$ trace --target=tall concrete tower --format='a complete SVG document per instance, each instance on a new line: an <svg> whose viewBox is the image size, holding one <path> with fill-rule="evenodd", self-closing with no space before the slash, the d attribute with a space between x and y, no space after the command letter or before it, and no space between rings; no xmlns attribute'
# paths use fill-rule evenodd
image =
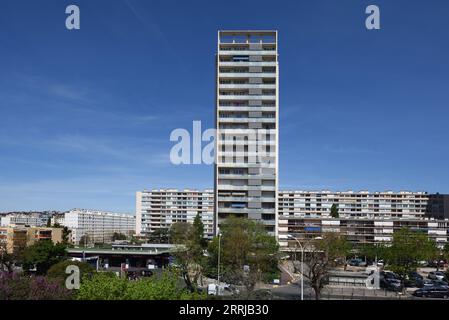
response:
<svg viewBox="0 0 449 320"><path fill-rule="evenodd" d="M277 31L271 30L231 30L233 31L218 31L218 44L216 60L216 130L215 199L216 229L222 220L231 215L244 217L262 222L269 233L277 236L278 144L279 79Z"/></svg>

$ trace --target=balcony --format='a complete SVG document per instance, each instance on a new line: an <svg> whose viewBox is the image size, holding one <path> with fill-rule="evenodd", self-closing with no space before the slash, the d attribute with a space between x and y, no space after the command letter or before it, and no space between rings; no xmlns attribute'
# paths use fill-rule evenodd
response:
<svg viewBox="0 0 449 320"><path fill-rule="evenodd" d="M276 122L276 118L246 118L226 117L220 117L219 119L220 123L274 123Z"/></svg>
<svg viewBox="0 0 449 320"><path fill-rule="evenodd" d="M250 106L246 105L238 106L225 106L221 105L217 108L221 111L268 111L275 112L276 110L276 106Z"/></svg>
<svg viewBox="0 0 449 320"><path fill-rule="evenodd" d="M236 56L243 55L249 55L247 56L256 55L271 56L275 56L277 55L277 51L275 49L271 50L266 49L258 50L231 50L235 48L231 48L227 49L221 49L218 51L219 55L226 56L231 56L238 55Z"/></svg>
<svg viewBox="0 0 449 320"><path fill-rule="evenodd" d="M242 158L246 156L249 157L255 157L253 158L260 157L268 157L275 158L276 154L275 152L269 152L257 151L255 147L253 151L245 151L241 150L231 151L233 150L225 151L218 151L217 155L220 157L223 156L231 157L235 156L238 157L242 157Z"/></svg>
<svg viewBox="0 0 449 320"><path fill-rule="evenodd" d="M219 95L219 99L222 100L226 100L230 101L237 100L276 100L276 95L274 94L272 95Z"/></svg>
<svg viewBox="0 0 449 320"><path fill-rule="evenodd" d="M250 197L220 197L219 195L218 200L218 201L225 202L233 201L240 202L249 202L253 201L268 202L275 202L275 198L263 197L258 198Z"/></svg>
<svg viewBox="0 0 449 320"><path fill-rule="evenodd" d="M275 164L274 162L268 163L255 163L235 162L237 163L223 162L221 161L221 157L218 157L217 162L217 166L218 164L220 168L227 168L231 169L236 168L267 168L272 169L270 168L275 168ZM239 160L241 159L236 159Z"/></svg>
<svg viewBox="0 0 449 320"><path fill-rule="evenodd" d="M241 214L248 213L248 209L246 208L229 208L219 207L218 210L218 212L223 213L234 213Z"/></svg>
<svg viewBox="0 0 449 320"><path fill-rule="evenodd" d="M252 190L271 191L275 191L276 187L274 186L256 186L258 187L252 186L245 186L247 185L241 186L228 185L222 184L218 184L218 189L221 190L233 190L231 191L238 190L244 190L242 191Z"/></svg>
<svg viewBox="0 0 449 320"><path fill-rule="evenodd" d="M245 179L243 180L252 179L260 179L269 180L273 180L277 177L274 175L267 175L263 174L259 175L251 175L245 174L241 175L229 174L218 174L218 178L221 179Z"/></svg>
<svg viewBox="0 0 449 320"><path fill-rule="evenodd" d="M240 61L220 61L219 64L219 66L243 67L255 66L259 66L263 67L264 66L271 67L275 67L277 66L277 62L275 61L262 61L258 62Z"/></svg>
<svg viewBox="0 0 449 320"><path fill-rule="evenodd" d="M275 90L276 88L276 84L271 83L253 84L247 83L237 84L239 83L234 84L224 83L220 83L219 86L220 89L268 89Z"/></svg>
<svg viewBox="0 0 449 320"><path fill-rule="evenodd" d="M273 140L266 140L258 141L250 140L246 141L242 140L235 140L237 141L231 140L222 140L220 139L218 140L219 146L224 145L234 145L238 146L243 145L241 146L248 145L270 145L275 145L276 142Z"/></svg>
<svg viewBox="0 0 449 320"><path fill-rule="evenodd" d="M259 77L268 78L275 78L276 76L276 72L219 72L219 77L222 78L255 78Z"/></svg>
<svg viewBox="0 0 449 320"><path fill-rule="evenodd" d="M219 128L218 130L220 134L231 134L229 135L236 134L250 134L254 133L254 130L259 130L259 132L262 132L266 134L269 134L274 137L277 131L276 129L229 129Z"/></svg>

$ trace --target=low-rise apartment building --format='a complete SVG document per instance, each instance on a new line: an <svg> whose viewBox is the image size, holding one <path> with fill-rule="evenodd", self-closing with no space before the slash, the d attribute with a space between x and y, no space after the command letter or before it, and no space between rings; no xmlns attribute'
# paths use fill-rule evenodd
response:
<svg viewBox="0 0 449 320"><path fill-rule="evenodd" d="M182 222L193 223L193 222L198 213L202 220L204 227L204 237L211 238L214 232L214 190L208 190L201 191L195 190L159 189L149 191L137 192L136 197L136 230L137 234L149 234L157 230L164 229L169 229L175 222Z"/></svg>
<svg viewBox="0 0 449 320"><path fill-rule="evenodd" d="M135 234L135 227L136 223L135 216L128 214L124 214L101 211L81 209L73 209L66 213L63 221L63 225L69 228L71 232L71 241L75 244L79 244L82 237L85 242L84 244L107 243L111 243L114 233L120 233L128 236Z"/></svg>
<svg viewBox="0 0 449 320"><path fill-rule="evenodd" d="M8 253L15 253L21 250L26 247L34 244L38 241L43 240L50 240L56 243L62 242L62 228L33 227L27 227L19 225L11 225L6 227L0 227L0 242L6 244L6 249Z"/></svg>

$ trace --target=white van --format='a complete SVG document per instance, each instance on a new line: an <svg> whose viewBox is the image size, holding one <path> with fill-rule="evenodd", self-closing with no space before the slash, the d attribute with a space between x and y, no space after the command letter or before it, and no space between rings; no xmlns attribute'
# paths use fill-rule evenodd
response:
<svg viewBox="0 0 449 320"><path fill-rule="evenodd" d="M209 284L208 287L208 295L217 295L218 293L218 286L215 284Z"/></svg>

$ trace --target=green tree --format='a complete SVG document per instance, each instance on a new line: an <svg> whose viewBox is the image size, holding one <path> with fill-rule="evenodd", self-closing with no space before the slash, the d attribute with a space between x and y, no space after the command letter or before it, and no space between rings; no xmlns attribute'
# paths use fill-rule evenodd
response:
<svg viewBox="0 0 449 320"><path fill-rule="evenodd" d="M148 238L151 243L168 243L169 241L169 229L167 228L161 228L155 230L149 234Z"/></svg>
<svg viewBox="0 0 449 320"><path fill-rule="evenodd" d="M186 286L191 292L195 291L199 281L202 282L202 276L206 258L204 254L202 231L204 228L200 219L200 221L193 224L185 223L175 223L170 230L170 237L172 242L181 246L174 253L175 261L181 276L184 280Z"/></svg>
<svg viewBox="0 0 449 320"><path fill-rule="evenodd" d="M64 226L62 230L62 242L63 244L68 245L69 241L70 229L69 231L68 227Z"/></svg>
<svg viewBox="0 0 449 320"><path fill-rule="evenodd" d="M112 237L112 241L121 240L126 240L127 238L127 236L121 233L114 232Z"/></svg>
<svg viewBox="0 0 449 320"><path fill-rule="evenodd" d="M416 270L418 266L418 262L422 260L432 260L438 256L438 250L434 241L428 238L427 234L413 231L408 228L402 228L401 230L397 231L393 234L393 240L391 246L389 246L385 253L387 263L390 269L398 274L404 282L407 275L411 272Z"/></svg>
<svg viewBox="0 0 449 320"><path fill-rule="evenodd" d="M61 243L54 244L51 240L41 240L30 246L24 249L23 253L21 258L24 271L29 272L31 269L36 268L36 274L41 275L45 275L49 268L60 261L65 260L66 256L66 246Z"/></svg>
<svg viewBox="0 0 449 320"><path fill-rule="evenodd" d="M449 260L449 243L446 243L442 251L442 255L445 260Z"/></svg>
<svg viewBox="0 0 449 320"><path fill-rule="evenodd" d="M388 248L385 244L381 243L377 244L368 244L358 248L358 255L366 258L372 261L380 260L385 258Z"/></svg>
<svg viewBox="0 0 449 320"><path fill-rule="evenodd" d="M177 222L173 224L172 225L169 231L170 242L174 244L182 244L186 242L190 238L192 231L192 225L188 223L184 222Z"/></svg>
<svg viewBox="0 0 449 320"><path fill-rule="evenodd" d="M446 260L446 264L447 263L449 262L449 243L446 243L441 253L444 260ZM446 278L449 279L449 267L446 271Z"/></svg>
<svg viewBox="0 0 449 320"><path fill-rule="evenodd" d="M51 227L51 219L50 216L47 220L46 227Z"/></svg>
<svg viewBox="0 0 449 320"><path fill-rule="evenodd" d="M80 237L79 246L84 247L88 246L91 240L89 236L89 235L86 234Z"/></svg>
<svg viewBox="0 0 449 320"><path fill-rule="evenodd" d="M217 271L218 258L219 250L218 249L220 241L220 274L222 279L228 283L245 286L247 296L251 295L256 283L265 279L267 274L272 274L277 272L278 256L279 247L275 238L267 233L263 225L253 220L245 218L240 218L231 216L222 223L220 229L221 236L213 239L209 244L208 251L209 255L208 264L208 272L211 277L217 277Z"/></svg>
<svg viewBox="0 0 449 320"><path fill-rule="evenodd" d="M80 271L80 275L81 279L84 279L84 276L92 276L95 271L93 267L89 264L84 262L68 260L64 260L55 264L48 269L47 274L47 278L52 279L58 281L63 286L68 275L66 272L66 268L71 265L74 265L78 267Z"/></svg>
<svg viewBox="0 0 449 320"><path fill-rule="evenodd" d="M344 236L337 233L324 233L322 237L320 238L313 239L303 244L305 252L304 263L304 277L309 280L314 291L316 300L319 300L321 296L321 291L328 278L329 272L332 268L336 267L338 259L346 257L349 253L351 249L351 246Z"/></svg>
<svg viewBox="0 0 449 320"><path fill-rule="evenodd" d="M334 218L339 218L339 212L338 208L336 204L333 204L331 207L331 217Z"/></svg>
<svg viewBox="0 0 449 320"><path fill-rule="evenodd" d="M194 240L203 247L205 248L207 244L204 238L204 225L202 221L201 217L199 213L198 212L195 218L194 217L193 228L193 235L195 239Z"/></svg>
<svg viewBox="0 0 449 320"><path fill-rule="evenodd" d="M13 272L15 262L17 261L20 254L18 253L9 253L7 250L7 246L6 242L0 242L0 271Z"/></svg>
<svg viewBox="0 0 449 320"><path fill-rule="evenodd" d="M99 273L95 274L91 277L85 277L81 285L77 295L77 300L177 300L190 299L205 299L207 296L196 293L191 293L179 284L177 273L164 272L163 275L131 281L125 278L120 278L112 273Z"/></svg>

